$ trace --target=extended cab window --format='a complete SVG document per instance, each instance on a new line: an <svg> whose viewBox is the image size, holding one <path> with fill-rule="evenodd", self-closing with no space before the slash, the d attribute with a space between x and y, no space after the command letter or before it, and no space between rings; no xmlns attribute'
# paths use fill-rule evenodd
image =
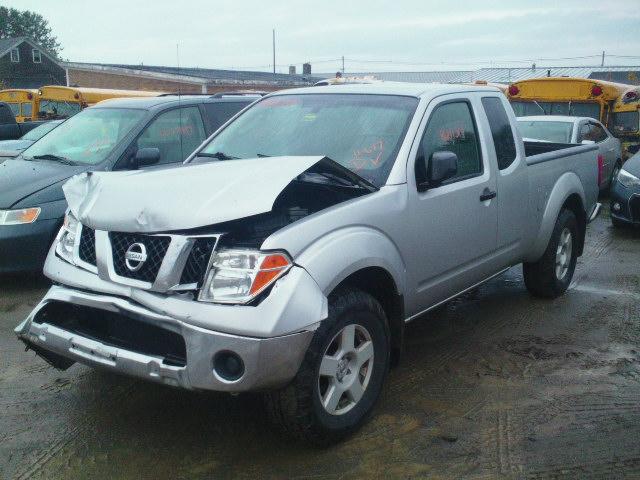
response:
<svg viewBox="0 0 640 480"><path fill-rule="evenodd" d="M498 166L500 170L506 169L512 164L516 157L516 150L515 143L510 123L506 112L500 99L496 97L483 97L482 101L489 123L495 148Z"/></svg>
<svg viewBox="0 0 640 480"><path fill-rule="evenodd" d="M422 138L420 146L420 155L424 155L424 158L430 159L433 153L440 151L450 151L456 154L458 158L458 166L457 173L449 182L458 180L482 174L482 161L478 141L478 136L470 106L466 101L448 103L436 107L432 113ZM416 179L418 184L425 183L427 179L423 161L416 161Z"/></svg>
<svg viewBox="0 0 640 480"><path fill-rule="evenodd" d="M160 151L160 164L181 162L205 140L205 132L199 108L194 106L175 109L162 113L155 118L137 140L137 148L157 147Z"/></svg>

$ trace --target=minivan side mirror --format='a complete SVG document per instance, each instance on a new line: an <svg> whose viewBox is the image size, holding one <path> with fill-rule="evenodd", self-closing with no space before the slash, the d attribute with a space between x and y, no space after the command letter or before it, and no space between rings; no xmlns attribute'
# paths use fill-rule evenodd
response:
<svg viewBox="0 0 640 480"><path fill-rule="evenodd" d="M458 158L456 154L450 151L439 151L432 154L430 160L426 166L427 176L429 186L433 187L438 186L448 179L454 177L457 173Z"/></svg>
<svg viewBox="0 0 640 480"><path fill-rule="evenodd" d="M138 149L133 159L133 163L132 168L136 169L142 166L152 165L158 163L160 160L160 150L155 147L146 147Z"/></svg>

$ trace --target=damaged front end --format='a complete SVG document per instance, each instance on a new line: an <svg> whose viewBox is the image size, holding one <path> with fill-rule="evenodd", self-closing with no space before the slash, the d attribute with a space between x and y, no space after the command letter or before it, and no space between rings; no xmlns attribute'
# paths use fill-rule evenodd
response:
<svg viewBox="0 0 640 480"><path fill-rule="evenodd" d="M233 169L220 162L131 175L91 173L77 177L64 187L70 212L48 256L44 271L56 284L16 333L35 353L62 370L77 361L187 388L238 391L271 387L292 378L319 322L327 316L327 300L317 283L282 250L260 251L263 241L277 230L330 207L376 191L375 187L327 158L283 157L285 182L278 176L265 179L278 185L279 190L268 186L251 199L249 188L259 189L255 174L263 170L264 162L276 165L276 157L231 162ZM242 374L231 381L211 367L224 352L233 352L235 365L242 365ZM145 202L138 197L141 188L145 193ZM225 178L237 188L225 187ZM212 184L229 194L210 189ZM147 192L164 192L155 198ZM209 207L209 215L205 215L203 204ZM240 216L231 219L228 210Z"/></svg>

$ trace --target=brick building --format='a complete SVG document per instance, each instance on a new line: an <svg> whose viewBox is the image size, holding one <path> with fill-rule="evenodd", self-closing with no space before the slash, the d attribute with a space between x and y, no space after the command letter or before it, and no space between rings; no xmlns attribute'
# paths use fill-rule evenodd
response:
<svg viewBox="0 0 640 480"><path fill-rule="evenodd" d="M0 88L37 88L43 85L66 85L65 71L53 54L48 52L31 39L27 37L0 39Z"/></svg>
<svg viewBox="0 0 640 480"><path fill-rule="evenodd" d="M268 91L311 85L319 79L308 75L284 74L276 74L267 72L226 70L197 68L185 68L138 65L103 64L68 62L62 64L66 71L68 85L72 86L106 88L192 93L214 93L222 91L245 89Z"/></svg>

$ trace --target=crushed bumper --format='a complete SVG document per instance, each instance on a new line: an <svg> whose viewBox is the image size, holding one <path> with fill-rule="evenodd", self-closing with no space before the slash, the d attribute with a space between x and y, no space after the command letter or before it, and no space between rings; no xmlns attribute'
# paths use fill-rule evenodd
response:
<svg viewBox="0 0 640 480"><path fill-rule="evenodd" d="M314 333L313 329L270 338L256 338L222 333L201 328L152 311L126 299L84 292L61 286L53 286L42 301L22 324L14 331L26 344L35 350L53 353L55 359L62 358L173 386L195 389L236 392L274 388L286 384L296 373ZM182 366L159 355L140 352L135 348L123 348L95 338L62 328L57 319L40 314L53 302L60 304L70 304L76 309L83 308L98 309L129 318L178 334L183 338L186 349L186 360ZM230 381L219 375L214 368L214 359L219 352L232 352L242 359L244 372L238 380Z"/></svg>

